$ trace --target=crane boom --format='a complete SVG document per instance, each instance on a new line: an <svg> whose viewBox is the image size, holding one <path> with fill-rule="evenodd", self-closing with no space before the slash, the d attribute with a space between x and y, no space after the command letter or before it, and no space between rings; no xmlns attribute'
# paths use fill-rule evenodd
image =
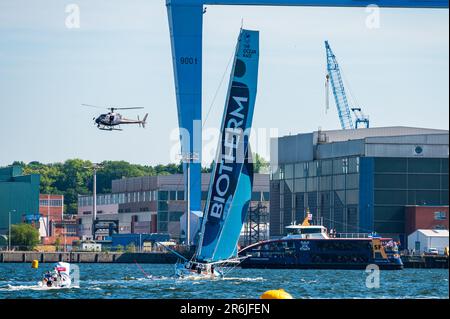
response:
<svg viewBox="0 0 450 319"><path fill-rule="evenodd" d="M354 129L354 124L351 115L345 90L338 63L334 54L327 40L325 42L327 61L327 81L331 81L331 86L335 100L340 122L342 129Z"/></svg>

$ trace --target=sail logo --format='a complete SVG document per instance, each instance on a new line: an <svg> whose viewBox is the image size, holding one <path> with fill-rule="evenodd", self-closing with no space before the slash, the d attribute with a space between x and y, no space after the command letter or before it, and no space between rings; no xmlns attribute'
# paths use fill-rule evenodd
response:
<svg viewBox="0 0 450 319"><path fill-rule="evenodd" d="M245 132L248 113L249 99L249 90L246 84L233 81L223 129L221 148L221 152L216 169L211 198L209 216L217 220L223 219L223 216L226 204L232 201L238 180L245 157L245 147L248 143L245 139Z"/></svg>
<svg viewBox="0 0 450 319"><path fill-rule="evenodd" d="M244 49L243 52L243 57L250 58L255 54L256 54L257 51L254 49L253 49L247 48L249 49Z"/></svg>
<svg viewBox="0 0 450 319"><path fill-rule="evenodd" d="M303 251L308 251L310 250L309 243L311 242L307 241L302 241L301 244L300 250Z"/></svg>

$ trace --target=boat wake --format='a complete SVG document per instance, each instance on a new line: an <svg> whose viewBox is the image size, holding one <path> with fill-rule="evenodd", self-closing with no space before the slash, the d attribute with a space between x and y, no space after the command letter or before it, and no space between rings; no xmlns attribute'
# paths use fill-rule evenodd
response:
<svg viewBox="0 0 450 319"><path fill-rule="evenodd" d="M34 285L20 285L16 286L10 285L9 284L5 287L0 287L0 291L11 291L32 290L44 291L49 290L67 290L80 288L79 286L63 287L51 287L43 286L38 284Z"/></svg>
<svg viewBox="0 0 450 319"><path fill-rule="evenodd" d="M267 280L262 277L253 277L255 278L249 277L225 277L221 279L224 280L235 281L252 282L261 282Z"/></svg>
<svg viewBox="0 0 450 319"><path fill-rule="evenodd" d="M257 277L253 278L249 277L216 277L214 278L202 276L187 276L183 277L179 277L175 279L178 281L227 281L248 282L258 282L267 280L262 277Z"/></svg>

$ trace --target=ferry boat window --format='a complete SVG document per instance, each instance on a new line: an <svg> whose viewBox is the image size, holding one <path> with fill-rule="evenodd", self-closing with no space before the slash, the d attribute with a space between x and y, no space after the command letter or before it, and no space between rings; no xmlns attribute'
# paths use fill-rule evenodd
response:
<svg viewBox="0 0 450 319"><path fill-rule="evenodd" d="M305 229L301 229L301 233L304 234L310 234L321 233L321 228L303 228Z"/></svg>
<svg viewBox="0 0 450 319"><path fill-rule="evenodd" d="M327 241L322 241L317 243L317 249L320 251L328 251L332 250L347 251L354 251L367 250L369 247L371 251L371 245L369 241L355 241L349 242L351 241L344 241L331 240Z"/></svg>

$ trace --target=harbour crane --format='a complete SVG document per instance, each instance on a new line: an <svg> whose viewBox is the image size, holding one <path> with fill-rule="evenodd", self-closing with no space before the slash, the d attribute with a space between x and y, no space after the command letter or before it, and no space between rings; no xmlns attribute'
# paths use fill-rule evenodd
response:
<svg viewBox="0 0 450 319"><path fill-rule="evenodd" d="M196 152L200 159L202 158L202 127L201 123L202 115L202 93L203 43L204 9L206 5L225 5L234 6L238 5L253 6L290 6L345 7L366 7L374 3L374 0L166 0L171 44L178 120L181 131L187 134L180 135L181 149L182 153ZM449 9L449 0L378 0L376 3L378 7L413 8L424 8ZM197 182L201 179L201 160L191 164L191 202L192 210L201 210L201 183ZM187 188L187 175L186 163L183 164L185 190Z"/></svg>
<svg viewBox="0 0 450 319"><path fill-rule="evenodd" d="M356 107L350 108L345 90L341 72L336 58L327 40L325 43L326 53L327 59L327 65L326 86L326 98L327 110L329 106L329 101L328 97L329 93L329 83L331 82L332 91L334 96L340 122L342 129L358 129L363 124L367 129L369 126L369 118L365 116L360 107ZM355 121L352 120L351 111L354 113Z"/></svg>

